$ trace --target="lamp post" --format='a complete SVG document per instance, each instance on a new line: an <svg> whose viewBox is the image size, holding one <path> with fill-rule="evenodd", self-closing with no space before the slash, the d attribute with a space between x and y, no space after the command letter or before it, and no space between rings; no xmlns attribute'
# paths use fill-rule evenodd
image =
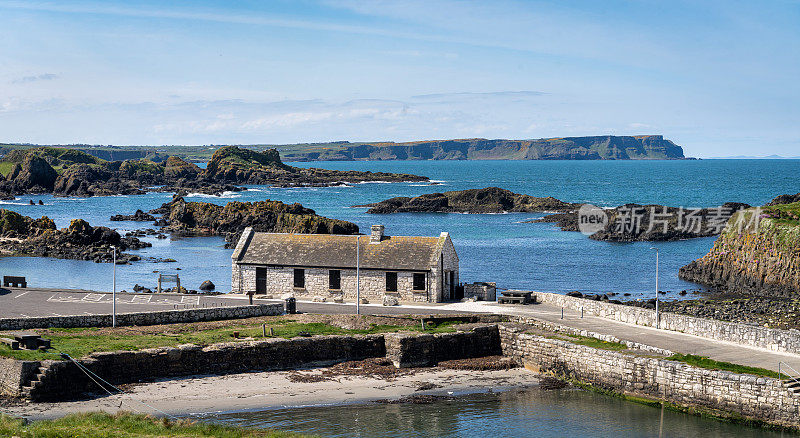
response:
<svg viewBox="0 0 800 438"><path fill-rule="evenodd" d="M115 275L116 267L116 246L111 246L112 250L112 266L113 264L112 271L112 327L116 327L116 279Z"/></svg>
<svg viewBox="0 0 800 438"><path fill-rule="evenodd" d="M659 289L658 285L659 279L659 249L654 247L649 248L656 251L656 265L655 288L655 301L656 323L656 329L660 328L659 299Z"/></svg>
<svg viewBox="0 0 800 438"><path fill-rule="evenodd" d="M357 238L356 271L356 282L357 280L356 289L356 314L360 316L360 241L361 235L358 235Z"/></svg>

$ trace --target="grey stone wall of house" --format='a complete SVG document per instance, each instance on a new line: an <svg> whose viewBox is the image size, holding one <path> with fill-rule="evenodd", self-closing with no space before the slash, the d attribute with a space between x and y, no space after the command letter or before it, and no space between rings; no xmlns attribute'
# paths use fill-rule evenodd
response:
<svg viewBox="0 0 800 438"><path fill-rule="evenodd" d="M497 355L501 354L499 339L498 325L476 327L472 331L464 332L433 334L385 334L386 357L391 359L395 366L399 368L432 366L441 361Z"/></svg>
<svg viewBox="0 0 800 438"><path fill-rule="evenodd" d="M317 268L304 268L305 278L305 288L294 288L294 267L266 267L267 278L266 283L267 294L276 297L290 295L300 298L309 299L321 297L331 301L338 299L349 301L356 301L356 269L341 269L340 289L334 290L330 289L329 278L329 269ZM390 271L397 272L397 291L391 292L386 290L386 271L382 270L362 269L360 273L360 296L374 302L380 303L384 296L392 296L401 301L414 302L425 302L428 298L431 273L422 271ZM246 290L255 290L256 276L255 266L242 265L242 273ZM421 273L425 275L426 283L426 290L413 291L413 273Z"/></svg>
<svg viewBox="0 0 800 438"><path fill-rule="evenodd" d="M700 407L779 425L795 428L800 427L800 396L791 394L778 379L715 370L701 369L679 362L609 350L602 350L524 332L523 328L500 324L499 334L504 355L511 356L531 370L577 380L598 387L630 395L662 400L685 407Z"/></svg>
<svg viewBox="0 0 800 438"><path fill-rule="evenodd" d="M712 339L767 349L767 350L800 354L800 331L774 329L753 325L722 321L664 312L660 312L660 328ZM568 296L559 294L535 292L538 301L545 303L578 311L582 308L585 313L598 316L630 324L652 327L656 327L656 314L654 310Z"/></svg>
<svg viewBox="0 0 800 438"><path fill-rule="evenodd" d="M33 361L23 361L6 358L0 358L0 396L16 397L20 396L22 387L39 368L39 362Z"/></svg>
<svg viewBox="0 0 800 438"><path fill-rule="evenodd" d="M283 314L283 304L261 304L240 306L146 312L124 313L117 313L117 326L139 326L219 320L278 315ZM55 327L63 328L80 327L108 327L112 325L112 315L79 315L75 316L30 317L20 318L0 318L0 330L13 330Z"/></svg>

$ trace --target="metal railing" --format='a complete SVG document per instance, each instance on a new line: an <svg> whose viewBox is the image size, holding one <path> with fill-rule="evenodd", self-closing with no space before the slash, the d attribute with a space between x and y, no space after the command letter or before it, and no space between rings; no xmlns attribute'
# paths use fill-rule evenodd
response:
<svg viewBox="0 0 800 438"><path fill-rule="evenodd" d="M787 363L779 361L778 367L778 371L779 379L785 381L789 380L793 382L800 383L800 373L792 367ZM787 379L783 379L782 366L794 372L797 377L792 376L787 373Z"/></svg>

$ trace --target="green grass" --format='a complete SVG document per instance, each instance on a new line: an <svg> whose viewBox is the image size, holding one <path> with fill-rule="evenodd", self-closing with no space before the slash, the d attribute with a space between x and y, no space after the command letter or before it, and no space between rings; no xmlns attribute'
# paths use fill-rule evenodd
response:
<svg viewBox="0 0 800 438"><path fill-rule="evenodd" d="M0 161L0 175L2 175L2 177L6 177L13 167L15 163L4 161Z"/></svg>
<svg viewBox="0 0 800 438"><path fill-rule="evenodd" d="M607 350L618 351L627 349L626 345L621 343L605 341L595 338L577 335L567 334L566 336L571 339L565 339L571 342L580 345L588 346L588 347Z"/></svg>
<svg viewBox="0 0 800 438"><path fill-rule="evenodd" d="M764 212L778 217L774 218L773 220L778 223L794 226L800 226L800 202L796 202L794 203L777 205L764 208Z"/></svg>
<svg viewBox="0 0 800 438"><path fill-rule="evenodd" d="M114 415L100 412L93 413L74 414L55 420L37 421L28 424L23 420L0 414L0 436L27 438L67 438L152 437L203 437L236 438L263 437L268 438L280 438L301 437L302 435L286 432L235 427L184 420L175 421L128 413L122 413Z"/></svg>
<svg viewBox="0 0 800 438"><path fill-rule="evenodd" d="M666 358L668 360L679 361L696 367L715 370L729 371L734 373L747 374L776 378L784 378L788 376L781 377L777 372L761 368L745 366L726 362L716 361L703 356L676 353Z"/></svg>
<svg viewBox="0 0 800 438"><path fill-rule="evenodd" d="M125 327L112 330L107 329L87 328L50 329L50 333L43 335L51 340L52 349L46 352L26 350L11 350L6 344L0 344L0 356L9 357L20 360L34 360L59 359L58 351L68 354L74 358L80 358L94 352L121 351L134 351L150 348L173 346L184 344L207 345L216 343L238 341L232 337L234 331L239 332L239 338L263 339L261 323L195 331L192 324L175 324L173 330L161 333L126 333ZM402 331L422 332L421 326L377 325L373 324L369 329L346 329L323 323L301 323L287 319L267 322L267 337L269 337L269 328L273 329L273 337L286 338L296 337L303 333L314 335L350 335L388 333ZM454 327L461 321L447 321L439 324L427 323L425 333L439 333L456 331Z"/></svg>

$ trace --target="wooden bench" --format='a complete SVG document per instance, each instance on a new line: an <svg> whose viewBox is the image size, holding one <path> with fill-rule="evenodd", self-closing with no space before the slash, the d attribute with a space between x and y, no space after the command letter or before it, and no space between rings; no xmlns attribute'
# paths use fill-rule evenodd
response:
<svg viewBox="0 0 800 438"><path fill-rule="evenodd" d="M43 349L47 349L51 348L51 342L49 339L41 338L38 334L31 332L16 332L8 334L15 339L1 338L0 342L7 344L13 349L25 349L30 350ZM16 348L14 348L16 343Z"/></svg>
<svg viewBox="0 0 800 438"><path fill-rule="evenodd" d="M17 276L3 276L3 287L18 287L25 288L27 287L26 278Z"/></svg>

